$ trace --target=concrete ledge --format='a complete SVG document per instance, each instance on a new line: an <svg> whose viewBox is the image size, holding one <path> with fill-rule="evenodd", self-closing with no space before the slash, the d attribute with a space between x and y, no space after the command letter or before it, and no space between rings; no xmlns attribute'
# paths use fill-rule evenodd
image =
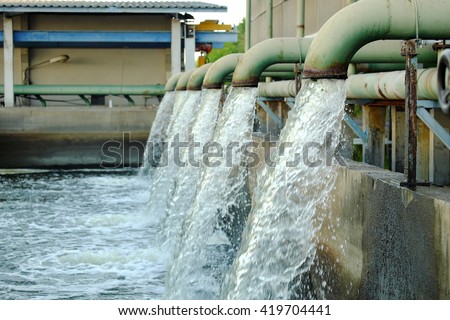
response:
<svg viewBox="0 0 450 320"><path fill-rule="evenodd" d="M338 177L330 199L331 212L323 212L324 221L319 227L317 238L317 252L314 265L309 274L317 295L321 291L328 299L450 299L450 293L450 193L448 188L430 187L419 187L416 192L398 186L404 175L363 164L349 161L349 167L340 167ZM320 289L323 279L317 274L325 274L327 285L326 290Z"/></svg>
<svg viewBox="0 0 450 320"><path fill-rule="evenodd" d="M26 108L28 107L0 109L0 168L77 168L81 167L98 168L102 166L113 167L139 166L143 156L144 149L156 110L149 108L137 108L70 107Z"/></svg>

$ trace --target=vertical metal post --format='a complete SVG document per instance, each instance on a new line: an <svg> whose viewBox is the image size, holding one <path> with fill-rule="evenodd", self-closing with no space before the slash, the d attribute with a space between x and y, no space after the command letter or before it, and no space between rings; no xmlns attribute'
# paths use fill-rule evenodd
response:
<svg viewBox="0 0 450 320"><path fill-rule="evenodd" d="M429 149L429 181L431 182L435 182L434 174L435 166L435 147L434 149L435 141L435 136L433 132L430 132ZM433 118L435 112L432 108L432 110L430 110L430 114Z"/></svg>
<svg viewBox="0 0 450 320"><path fill-rule="evenodd" d="M406 58L405 87L405 114L406 120L405 141L407 145L405 157L405 174L407 181L403 185L413 189L416 185L417 182L416 177L416 167L417 145L417 115L416 117L417 107L417 63L416 40L409 40L404 42L402 50L402 53Z"/></svg>
<svg viewBox="0 0 450 320"><path fill-rule="evenodd" d="M300 67L301 63L297 63L299 64L295 64L295 81L296 93L298 94L301 88L301 72Z"/></svg>
<svg viewBox="0 0 450 320"><path fill-rule="evenodd" d="M4 101L5 107L14 107L15 102L14 91L14 54L13 31L13 19L4 15L3 18L3 23L4 39L3 43L4 57Z"/></svg>
<svg viewBox="0 0 450 320"><path fill-rule="evenodd" d="M404 42L402 50L402 55L406 57L405 86L405 113L406 121L405 140L407 145L405 157L405 174L407 181L402 183L401 186L404 186L414 190L417 185L429 185L429 183L418 183L416 178L417 166L417 61L416 40L409 40Z"/></svg>

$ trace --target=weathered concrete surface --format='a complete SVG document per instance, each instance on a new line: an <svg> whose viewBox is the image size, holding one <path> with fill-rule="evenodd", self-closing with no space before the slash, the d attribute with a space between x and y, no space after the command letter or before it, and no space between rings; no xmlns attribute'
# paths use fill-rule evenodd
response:
<svg viewBox="0 0 450 320"><path fill-rule="evenodd" d="M328 202L317 215L316 253L310 270L292 280L306 282L300 285L308 287L309 292L298 293L303 289L295 289L293 297L328 299L450 299L450 187L419 187L414 192L400 186L400 182L405 180L403 174L392 172L370 165L347 160L348 166L338 168L338 175ZM251 194L258 184L258 177L263 169L263 165L250 169L249 182ZM262 136L254 135L254 140L267 148L269 145ZM265 158L264 147L257 150L261 160Z"/></svg>
<svg viewBox="0 0 450 320"><path fill-rule="evenodd" d="M66 168L83 167L119 167L138 166L142 160L145 145L155 114L155 108L132 107L116 108L92 107L49 107L45 108L37 107L1 108L0 110L0 168L49 168L62 167Z"/></svg>
<svg viewBox="0 0 450 320"><path fill-rule="evenodd" d="M450 190L446 188L430 187L420 187L414 192L399 186L400 181L404 180L403 175L360 163L349 162L349 166L339 168L339 174L330 199L331 211L323 214L324 220L317 235L318 254L312 272L317 283L323 283L318 271L328 276L325 297L336 299L450 299L450 273L449 269L450 243Z"/></svg>

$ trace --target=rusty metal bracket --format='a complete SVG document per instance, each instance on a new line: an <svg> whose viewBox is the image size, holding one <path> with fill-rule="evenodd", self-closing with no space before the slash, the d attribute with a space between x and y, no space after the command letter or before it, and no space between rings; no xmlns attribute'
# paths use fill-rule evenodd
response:
<svg viewBox="0 0 450 320"><path fill-rule="evenodd" d="M416 174L417 158L417 49L417 39L408 40L403 43L401 54L406 58L405 81L405 115L406 119L405 142L407 146L405 158L405 174L407 181L400 184L402 186L414 190L416 186L423 185L431 185L427 182L417 182Z"/></svg>
<svg viewBox="0 0 450 320"><path fill-rule="evenodd" d="M301 86L301 71L300 64L295 64L295 68L294 73L295 71L295 82L296 94L298 94L300 90Z"/></svg>

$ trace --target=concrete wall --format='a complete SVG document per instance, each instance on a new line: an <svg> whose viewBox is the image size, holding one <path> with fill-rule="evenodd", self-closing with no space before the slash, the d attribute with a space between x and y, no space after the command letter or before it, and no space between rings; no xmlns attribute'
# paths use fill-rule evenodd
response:
<svg viewBox="0 0 450 320"><path fill-rule="evenodd" d="M126 108L78 107L56 107L38 108L0 108L0 168L51 168L62 167L66 168L85 167L99 168L103 167L120 167L139 166L143 156L144 148L156 112L155 108L131 107Z"/></svg>
<svg viewBox="0 0 450 320"><path fill-rule="evenodd" d="M34 68L29 70L29 77L32 84L99 84L137 85L165 83L170 75L170 49L102 49L90 48L86 49L54 48L15 48L14 80L17 85L23 83L25 69L30 66L65 53L71 57L66 63L48 64ZM110 31L114 30L133 31L147 30L158 31L171 31L171 17L167 15L98 15L90 14L86 15L68 14L34 14L14 17L14 30L103 30ZM136 104L141 105L159 104L157 100L147 101L143 98L136 98ZM127 105L126 99L112 97L115 106ZM3 63L0 63L0 84L3 84ZM61 102L53 103L49 102L48 105L61 105ZM0 61L3 61L3 53L0 49ZM31 101L31 105L39 105L38 101ZM27 105L26 100L18 104ZM79 99L75 103L84 104ZM67 100L67 97L60 97L61 100Z"/></svg>
<svg viewBox="0 0 450 320"><path fill-rule="evenodd" d="M414 191L400 187L400 182L405 180L403 174L392 172L370 165L347 160L348 166L338 168L338 175L327 203L322 206L323 210L317 212L316 254L309 270L293 279L293 284L301 283L309 289L291 286L294 290L293 299L450 299L450 193L448 187L419 187ZM275 151L275 142L269 143L259 134L254 134L254 141L264 144L257 150L261 160L267 155L270 144ZM263 165L250 169L249 182L250 194L253 194L258 176L262 170Z"/></svg>
<svg viewBox="0 0 450 320"><path fill-rule="evenodd" d="M348 0L305 0L305 35L309 35L317 32L324 23L335 13L348 4ZM298 0L273 0L273 37L281 37L296 36L297 32L297 24ZM268 1L252 0L251 25L251 46L268 38L268 17L267 13L268 5Z"/></svg>
<svg viewBox="0 0 450 320"><path fill-rule="evenodd" d="M349 162L349 167L341 167L334 189L330 197L331 212L323 215L326 219L321 226L318 236L318 247L322 247L318 254L316 264L325 270L330 277L327 281L330 285L326 294L326 298L393 299L450 299L450 289L449 257L450 251L450 196L447 188L421 187L414 191L399 187L400 182L404 180L403 175L364 164Z"/></svg>

